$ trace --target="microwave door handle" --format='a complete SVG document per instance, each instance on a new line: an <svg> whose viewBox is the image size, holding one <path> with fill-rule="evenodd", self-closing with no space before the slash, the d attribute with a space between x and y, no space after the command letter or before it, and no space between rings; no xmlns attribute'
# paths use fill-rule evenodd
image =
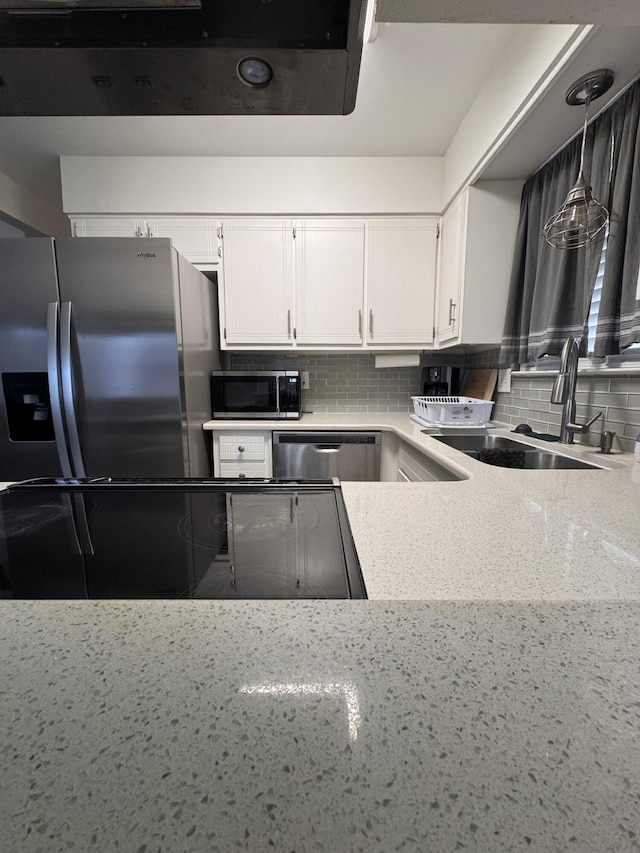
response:
<svg viewBox="0 0 640 853"><path fill-rule="evenodd" d="M276 412L280 414L280 377L275 376L275 380L276 400Z"/></svg>
<svg viewBox="0 0 640 853"><path fill-rule="evenodd" d="M59 320L58 302L50 302L47 308L47 368L51 409L56 447L63 477L69 477L73 475L67 444L67 438L64 423L61 391L60 390L60 369L58 357L59 353Z"/></svg>
<svg viewBox="0 0 640 853"><path fill-rule="evenodd" d="M86 477L80 444L73 388L72 358L71 349L71 326L72 302L63 302L61 307L60 324L60 353L62 388L62 397L66 418L71 458L75 470L73 476L81 478Z"/></svg>

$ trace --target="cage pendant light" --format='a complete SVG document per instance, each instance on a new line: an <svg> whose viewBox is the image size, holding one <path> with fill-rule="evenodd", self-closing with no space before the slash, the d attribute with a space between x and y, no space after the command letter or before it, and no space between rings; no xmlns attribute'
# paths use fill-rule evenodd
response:
<svg viewBox="0 0 640 853"><path fill-rule="evenodd" d="M585 112L582 137L579 173L575 183L568 193L560 209L550 217L543 229L544 238L553 247L563 249L573 249L588 245L604 230L608 222L609 214L608 209L591 195L591 187L584 176L584 160L589 104L609 89L613 82L614 76L613 72L607 69L601 69L583 76L570 87L566 94L566 102L571 105L585 105Z"/></svg>

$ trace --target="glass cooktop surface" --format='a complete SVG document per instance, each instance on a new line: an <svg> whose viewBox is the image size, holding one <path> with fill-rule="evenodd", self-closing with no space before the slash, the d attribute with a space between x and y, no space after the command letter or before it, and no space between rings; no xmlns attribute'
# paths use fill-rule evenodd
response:
<svg viewBox="0 0 640 853"><path fill-rule="evenodd" d="M151 598L254 599L362 598L366 595L339 485L333 481L255 480L235 481L205 480L75 480L62 478L21 483L0 496L0 597L40 599L56 598L129 599Z"/></svg>

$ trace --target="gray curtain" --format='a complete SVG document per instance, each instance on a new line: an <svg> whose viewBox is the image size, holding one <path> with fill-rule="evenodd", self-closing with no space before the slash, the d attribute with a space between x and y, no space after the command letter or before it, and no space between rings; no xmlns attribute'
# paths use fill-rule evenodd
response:
<svg viewBox="0 0 640 853"><path fill-rule="evenodd" d="M546 355L559 355L566 338L579 338L581 354L586 354L586 324L601 253L603 237L586 247L574 250L563 250L550 247L542 233L546 221L561 207L569 190L576 181L579 169L581 140L580 135L566 146L545 166L531 177L523 189L519 227L517 234L500 360L501 365L519 364ZM585 173L593 188L593 195L606 205L609 195L610 157L611 146L609 124L598 120L588 128L585 158Z"/></svg>
<svg viewBox="0 0 640 853"><path fill-rule="evenodd" d="M594 351L595 356L618 354L633 343L640 342L640 283L639 279L640 261L640 205L640 84L636 84L606 112L613 139L613 158L611 174L611 191L609 203L610 216L609 231Z"/></svg>

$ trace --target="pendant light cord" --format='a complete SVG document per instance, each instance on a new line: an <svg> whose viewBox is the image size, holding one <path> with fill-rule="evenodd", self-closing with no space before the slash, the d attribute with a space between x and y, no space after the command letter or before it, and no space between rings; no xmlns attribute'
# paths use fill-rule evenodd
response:
<svg viewBox="0 0 640 853"><path fill-rule="evenodd" d="M582 176L583 172L586 141L587 129L588 111L590 102L590 98L587 96L585 100L585 112L583 130L581 147L580 162L579 175Z"/></svg>

